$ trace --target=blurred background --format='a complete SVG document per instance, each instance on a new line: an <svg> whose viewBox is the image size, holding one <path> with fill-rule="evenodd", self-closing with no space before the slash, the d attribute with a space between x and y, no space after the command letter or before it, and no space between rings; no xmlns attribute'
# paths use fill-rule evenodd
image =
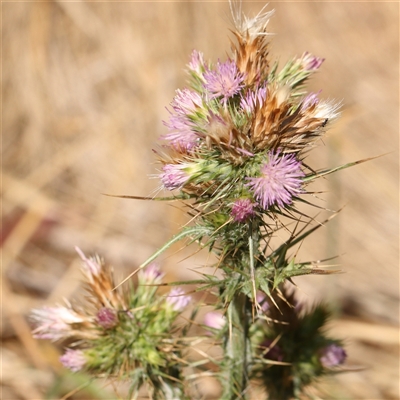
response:
<svg viewBox="0 0 400 400"><path fill-rule="evenodd" d="M68 374L57 361L63 345L32 340L27 316L32 307L56 304L79 293L80 271L75 245L88 254L99 253L114 266L121 279L134 269L175 233L187 220L185 212L175 205L107 197L102 194L153 195L161 184L154 177L158 170L153 153L158 137L167 131L161 120L167 119L167 109L176 89L184 87L186 79L184 70L193 49L201 50L207 60L225 59L229 49L231 20L228 2L48 2L2 2L2 267L2 340L2 398L11 400L52 398L95 399L115 398L112 389L101 382L80 390L87 380L84 376ZM379 158L331 176L322 183L324 203L330 209L344 208L337 217L304 242L299 257L303 261L340 255L335 261L345 273L329 277L308 277L296 280L303 299L310 304L323 299L335 305L338 317L332 324L332 332L346 340L349 367L362 370L343 374L325 382L325 398L354 399L399 399L399 385L398 151L399 131L399 4L387 2L270 2L267 8L276 11L270 23L272 60L285 61L306 51L326 59L321 69L310 81L309 91L321 91L321 97L344 101L342 116L310 156L309 164L321 168L384 154ZM190 270L207 263L206 255L201 253L192 258L186 258L193 250L181 250L181 243L159 259L170 281L194 277ZM202 399L218 399L218 387L211 379L201 386ZM242 9L251 17L264 6L264 2L245 2Z"/></svg>

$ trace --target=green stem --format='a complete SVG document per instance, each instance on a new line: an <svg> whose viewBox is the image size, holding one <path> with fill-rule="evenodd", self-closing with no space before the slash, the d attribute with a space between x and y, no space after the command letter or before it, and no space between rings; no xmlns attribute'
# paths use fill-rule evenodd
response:
<svg viewBox="0 0 400 400"><path fill-rule="evenodd" d="M238 293L234 297L228 307L229 336L225 346L225 370L223 374L223 386L224 388L221 400L230 400L245 399L245 393L248 383L248 351L249 343L248 333L249 327L248 320L247 307L248 299L244 294Z"/></svg>
<svg viewBox="0 0 400 400"><path fill-rule="evenodd" d="M245 399L248 386L251 357L249 331L252 305L248 297L244 294L240 292L240 286L238 286L228 307L227 314L229 328L228 337L225 344L225 368L223 372L223 391L222 400L228 400ZM255 258L259 250L259 226L251 221L249 224L248 243L248 250L245 258L248 258L248 265L241 265L243 258L237 255L238 265L238 269L248 269L247 273L250 277L252 281L252 297L256 298L255 267Z"/></svg>

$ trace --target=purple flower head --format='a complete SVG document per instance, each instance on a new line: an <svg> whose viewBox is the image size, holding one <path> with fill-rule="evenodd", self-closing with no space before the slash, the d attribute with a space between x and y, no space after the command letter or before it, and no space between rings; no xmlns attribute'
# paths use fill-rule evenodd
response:
<svg viewBox="0 0 400 400"><path fill-rule="evenodd" d="M247 178L248 183L246 184L253 192L256 199L262 207L266 210L273 205L277 205L281 207L292 203L292 198L301 192L302 178L305 175L301 169L301 163L295 159L295 155L291 154L287 155L278 153L268 152L268 159L261 167L261 176L254 178Z"/></svg>
<svg viewBox="0 0 400 400"><path fill-rule="evenodd" d="M170 132L162 136L163 139L170 141L173 146L181 147L189 150L196 146L198 140L198 136L193 129L194 125L187 116L179 114L172 114L168 122L164 121L165 127L166 125Z"/></svg>
<svg viewBox="0 0 400 400"><path fill-rule="evenodd" d="M258 88L254 91L248 91L245 96L242 96L240 101L240 105L243 111L244 111L248 114L252 114L257 105L262 106L267 96L267 88L265 85L264 87Z"/></svg>
<svg viewBox="0 0 400 400"><path fill-rule="evenodd" d="M65 353L60 357L60 360L64 367L68 368L69 369L74 372L80 371L84 366L86 364L86 360L83 351L79 350L77 350L67 349Z"/></svg>
<svg viewBox="0 0 400 400"><path fill-rule="evenodd" d="M204 317L204 324L209 327L218 330L222 329L225 325L226 323L226 319L221 313L217 312L208 312Z"/></svg>
<svg viewBox="0 0 400 400"><path fill-rule="evenodd" d="M58 340L70 336L72 329L72 324L75 324L84 322L88 319L80 315L71 309L59 306L60 307L44 307L32 310L32 319L36 322L37 326L33 331L33 337L39 339L43 339Z"/></svg>
<svg viewBox="0 0 400 400"><path fill-rule="evenodd" d="M344 363L347 357L347 355L344 349L340 346L336 344L331 344L327 346L322 350L322 351L320 359L321 364L326 368L334 367Z"/></svg>
<svg viewBox="0 0 400 400"><path fill-rule="evenodd" d="M304 69L308 71L315 70L319 69L319 68L322 64L324 60L323 58L316 57L309 53L310 52L305 52L302 56L300 60L301 63Z"/></svg>
<svg viewBox="0 0 400 400"><path fill-rule="evenodd" d="M185 115L190 114L194 114L198 108L202 108L203 104L201 96L197 93L188 89L180 90L178 89L172 103L172 107L176 113Z"/></svg>
<svg viewBox="0 0 400 400"><path fill-rule="evenodd" d="M240 91L243 86L244 74L240 73L235 62L229 60L224 63L218 62L214 71L210 70L204 73L204 78L205 80L204 87L210 94L212 98L223 96L223 102L226 104L228 98L233 96Z"/></svg>
<svg viewBox="0 0 400 400"><path fill-rule="evenodd" d="M168 295L166 299L167 304L172 307L174 311L181 312L189 303L191 299L191 297L190 296L186 296L184 291L180 288L173 288L169 294Z"/></svg>
<svg viewBox="0 0 400 400"><path fill-rule="evenodd" d="M158 265L154 263L153 263L143 270L142 269L139 273L139 280L145 284L160 284L164 275L161 271Z"/></svg>
<svg viewBox="0 0 400 400"><path fill-rule="evenodd" d="M109 329L114 327L118 324L118 319L117 312L113 309L105 307L102 307L97 313L96 319L98 324L105 329Z"/></svg>
<svg viewBox="0 0 400 400"><path fill-rule="evenodd" d="M191 55L191 59L188 65L189 69L199 75L201 75L203 71L204 67L204 63L203 54L197 50L193 50L192 54Z"/></svg>
<svg viewBox="0 0 400 400"><path fill-rule="evenodd" d="M189 178L188 174L183 170L186 166L182 164L167 164L162 167L163 173L159 175L165 189L170 190L180 189L186 183Z"/></svg>
<svg viewBox="0 0 400 400"><path fill-rule="evenodd" d="M255 204L251 200L247 198L242 198L244 199L239 199L235 201L232 207L231 214L231 215L234 219L234 221L242 223L247 221L248 218L254 215L254 210Z"/></svg>
<svg viewBox="0 0 400 400"><path fill-rule="evenodd" d="M269 339L266 339L261 343L260 348L262 349L264 356L265 359L267 359L275 361L283 361L284 355L284 354L282 350L278 344L275 344L275 345L271 347L273 340Z"/></svg>

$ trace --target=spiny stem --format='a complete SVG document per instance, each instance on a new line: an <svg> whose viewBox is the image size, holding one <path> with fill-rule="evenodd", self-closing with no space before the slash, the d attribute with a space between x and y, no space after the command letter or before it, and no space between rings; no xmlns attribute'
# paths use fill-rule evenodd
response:
<svg viewBox="0 0 400 400"><path fill-rule="evenodd" d="M246 311L247 307L247 296L239 292L232 300L228 307L229 336L226 343L226 355L225 370L223 374L223 386L224 388L221 400L232 400L245 399L245 392L248 385L248 339L249 341L248 332L249 325L248 322L248 315Z"/></svg>

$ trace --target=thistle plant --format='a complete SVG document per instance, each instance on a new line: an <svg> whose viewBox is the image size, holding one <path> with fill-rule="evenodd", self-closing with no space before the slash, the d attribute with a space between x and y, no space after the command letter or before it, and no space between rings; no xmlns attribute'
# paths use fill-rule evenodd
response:
<svg viewBox="0 0 400 400"><path fill-rule="evenodd" d="M221 380L221 399L247 399L251 381L264 386L266 399L299 399L308 386L321 376L335 372L347 357L341 340L327 335L325 325L330 316L329 306L322 304L310 308L296 300L292 277L311 274L326 275L336 272L322 267L317 263L298 261L295 247L323 224L303 212L300 204L312 205L313 195L308 186L315 180L359 162L317 171L307 164L307 156L339 115L340 103L320 98L320 93L309 93L306 89L307 80L319 70L324 60L307 52L290 60L282 67L270 60L267 25L273 12L261 12L253 18L246 17L236 5L231 5L234 25L230 54L225 60L207 61L201 52L194 50L187 66L189 81L187 88L177 90L171 104L169 118L165 123L167 130L155 152L161 167L158 174L162 189L172 193L164 197L122 196L146 200L181 201L190 216L190 223L147 260L131 275L116 286L109 270L100 258L88 258L79 250L89 295L89 305L84 308L70 305L33 310L35 338L56 340L75 339L60 360L71 371L85 370L95 376L122 377L129 381L133 397L144 383L151 388L152 398L180 399L196 397L185 372L187 365L200 373L208 361L216 364L213 373ZM193 323L192 317L183 325L176 320L190 301L182 288L175 285L168 296L158 295L157 286L161 284L162 274L152 262L172 244L183 239L198 243L216 256L215 268L222 272L221 277L202 273L199 279L173 285L196 284L196 292L207 291L215 295L214 311L207 314L204 321L195 321L204 333L191 337L188 329ZM187 349L200 340L211 340L221 346L224 355L221 360L205 359L203 363L189 359ZM275 239L281 231L289 237L276 246ZM125 283L138 272L138 286Z"/></svg>

